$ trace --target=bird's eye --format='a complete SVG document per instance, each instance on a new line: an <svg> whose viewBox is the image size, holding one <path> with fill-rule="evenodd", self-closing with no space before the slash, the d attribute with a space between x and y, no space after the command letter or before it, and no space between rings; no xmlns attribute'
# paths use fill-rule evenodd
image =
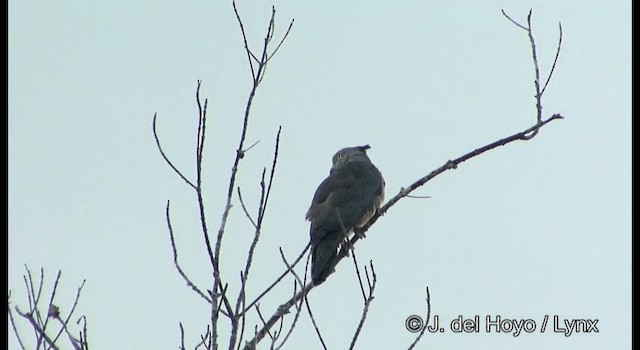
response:
<svg viewBox="0 0 640 350"><path fill-rule="evenodd" d="M338 161L340 159L342 159L343 155L342 154L338 154L337 157Z"/></svg>

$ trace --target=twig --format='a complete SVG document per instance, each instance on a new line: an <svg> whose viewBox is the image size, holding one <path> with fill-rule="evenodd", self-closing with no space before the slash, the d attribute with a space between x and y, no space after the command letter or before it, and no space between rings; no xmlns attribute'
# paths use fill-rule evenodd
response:
<svg viewBox="0 0 640 350"><path fill-rule="evenodd" d="M284 338L281 342L276 348L275 346L275 350L278 350L282 348L285 344L294 330L300 315L302 308L302 302L299 303L301 304L295 304L296 311L292 322L287 333ZM294 286L293 290L295 291L293 293L295 297L295 295L297 291L297 281L294 281ZM303 287L306 282L306 271L305 273L305 280L302 285L303 285Z"/></svg>
<svg viewBox="0 0 640 350"><path fill-rule="evenodd" d="M211 333L210 328L209 330L210 325L207 325L207 328L205 333L204 336L200 335L201 340L200 341L197 345L196 343L195 349L197 349L202 346L206 346L207 349L211 349L212 348L212 344ZM205 344L207 343L207 340L209 340L209 344Z"/></svg>
<svg viewBox="0 0 640 350"><path fill-rule="evenodd" d="M300 277L298 275L293 268L288 262L281 247L279 247L279 252L282 260L285 265L290 273L294 276L294 280L298 283L301 288L304 288L304 283Z"/></svg>
<svg viewBox="0 0 640 350"><path fill-rule="evenodd" d="M285 34L276 48L269 56L267 60L268 61L275 56L276 53L284 42L286 38L287 38L292 27L295 19L292 19L287 30Z"/></svg>
<svg viewBox="0 0 640 350"><path fill-rule="evenodd" d="M370 267L372 276L370 280L366 265L365 268L365 273L367 277L368 286L369 290L368 295L365 300L364 303L362 314L349 348L351 350L355 347L355 344L358 338L362 328L365 322L371 303L374 299L374 295L373 295L377 281L377 276L374 269L373 263L374 262L370 261Z"/></svg>
<svg viewBox="0 0 640 350"><path fill-rule="evenodd" d="M247 208L242 197L241 191L239 185L237 188L237 191L240 203L241 203L241 206L247 218L251 223L255 230L256 228L257 230L257 225L249 213Z"/></svg>
<svg viewBox="0 0 640 350"><path fill-rule="evenodd" d="M254 82L255 80L255 72L254 70L252 58L258 61L258 59L254 56L249 48L245 31L243 24L237 9L235 1L232 1L233 9L240 27L244 44L245 49L249 63L250 69L251 69L252 77L254 77Z"/></svg>
<svg viewBox="0 0 640 350"><path fill-rule="evenodd" d="M522 29L526 31L528 31L530 30L526 27L525 27L514 20L509 16L508 16L504 10L501 10L502 14L509 20L514 24Z"/></svg>
<svg viewBox="0 0 640 350"><path fill-rule="evenodd" d="M11 308L11 304L8 300L8 311L11 324L13 330L20 345L21 349L26 350L26 349L15 324L15 322L13 314ZM9 293L9 298L10 296L10 291Z"/></svg>
<svg viewBox="0 0 640 350"><path fill-rule="evenodd" d="M156 123L157 117L157 113L154 113L153 122L153 132L157 147L161 155L168 165L191 187L195 190L196 190L196 186L183 175L173 164L169 159L162 148L157 132Z"/></svg>
<svg viewBox="0 0 640 350"><path fill-rule="evenodd" d="M266 169L263 170L260 184L261 192L260 203L258 209L258 214L257 223L253 222L242 200L240 200L247 216L254 225L255 229L254 238L249 249L244 272L241 276L241 285L234 314L237 315L240 311L240 307L245 308L246 298L245 294L247 279L249 275L254 253L261 234L261 229L268 204L269 195L271 190L277 162L280 136L281 128L279 128L276 140L274 154L268 187L265 183L265 173ZM238 315L232 319L232 327L229 345L229 350L234 349L237 336L238 320ZM239 317L242 317L242 322L241 339L244 333L244 313ZM240 197L240 191L238 187L238 193Z"/></svg>
<svg viewBox="0 0 640 350"><path fill-rule="evenodd" d="M537 119L539 125L542 120L542 107L541 100L542 96L540 86L540 80L539 67L537 57L537 52L531 26L532 9L527 16L528 30L528 35L530 40L532 51L532 55L534 63L535 77L534 86L535 84L536 98L536 103ZM539 129L537 127L529 137L532 138L538 133Z"/></svg>
<svg viewBox="0 0 640 350"><path fill-rule="evenodd" d="M170 217L170 202L168 199L166 209L166 218L168 229L170 236L170 241L171 243L174 262L174 265L178 271L179 274L190 288L210 304L212 303L212 300L201 291L188 277L182 269L179 263L178 259L178 255L173 230Z"/></svg>
<svg viewBox="0 0 640 350"><path fill-rule="evenodd" d="M364 288L359 269L359 266L356 257L355 251L353 248L353 246L349 246L354 264L355 270L358 280L362 295L363 299L363 301L366 305L367 299L366 294Z"/></svg>
<svg viewBox="0 0 640 350"><path fill-rule="evenodd" d="M42 329L33 317L31 313L22 313L16 305L15 310L18 314L19 315L28 320L34 330L38 335L40 339L42 339L48 344L51 349L57 350L59 349L57 345L44 333Z"/></svg>
<svg viewBox="0 0 640 350"><path fill-rule="evenodd" d="M77 290L76 296L74 302L68 315L64 322L58 316L53 318L58 319L62 324L62 328L54 338L55 343L59 337L62 333L63 329L65 331L72 342L77 340L73 337L71 335L67 329L67 325L73 314L76 308L79 301L82 290L87 280L83 280L82 284L80 286ZM56 280L56 284L54 288L54 293L57 286L57 281L60 276L60 270L58 276ZM51 301L49 305L53 305L53 292L52 294Z"/></svg>
<svg viewBox="0 0 640 350"><path fill-rule="evenodd" d="M541 94L545 94L544 93L549 82L554 72L559 56L561 48L562 40L562 36L563 32L562 31L562 26L560 22L559 25L559 39L555 58L552 67L545 83L542 89Z"/></svg>
<svg viewBox="0 0 640 350"><path fill-rule="evenodd" d="M59 281L61 277L61 271L59 270L57 274L51 294L48 306L49 311L50 310L54 300L56 294ZM44 332L46 332L49 320L49 317L46 317L42 326L43 333ZM40 288L42 288L42 282L44 279L44 271L42 267L41 269L41 283ZM61 329L60 332L56 336L53 341L56 342L58 338L62 331ZM74 308L77 303L77 299L76 298L76 303L74 303ZM84 281L83 284L84 286ZM66 321L65 324L66 326Z"/></svg>
<svg viewBox="0 0 640 350"><path fill-rule="evenodd" d="M324 341L316 322L310 307L308 299L308 295L304 296L304 301L309 315L317 335L324 349L325 350L327 350L327 347Z"/></svg>
<svg viewBox="0 0 640 350"><path fill-rule="evenodd" d="M408 350L412 350L422 337L428 327L430 319L431 310L430 297L429 289L430 288L426 287L426 296L427 312L425 324L420 332L417 336L413 343L409 346Z"/></svg>
<svg viewBox="0 0 640 350"><path fill-rule="evenodd" d="M179 322L180 334L180 345L179 349L182 350L186 350L184 343L185 335L184 328L182 322Z"/></svg>
<svg viewBox="0 0 640 350"><path fill-rule="evenodd" d="M266 322L260 310L259 304L257 304L255 309L259 317L263 324L264 325L266 326ZM267 333L272 340L273 338L273 336L269 330Z"/></svg>
<svg viewBox="0 0 640 350"><path fill-rule="evenodd" d="M255 305L279 283L286 275L290 273L290 270L287 269L269 286L253 301L247 306L245 308L241 315L247 312ZM306 253L310 247L308 243L299 255L290 266L295 267ZM295 299L295 297L289 300L290 301ZM294 300L296 301L299 299Z"/></svg>
<svg viewBox="0 0 640 350"><path fill-rule="evenodd" d="M199 119L196 153L197 157L196 162L196 184L197 200L199 209L201 228L207 251L213 271L213 277L211 300L211 332L210 341L213 347L217 347L217 321L221 310L220 306L223 301L226 307L228 316L232 314L232 308L223 290L223 283L220 274L219 264L220 258L219 256L221 240L220 233L216 242L216 250L214 255L209 237L208 227L206 221L206 213L204 203L202 187L202 162L204 150L206 130L206 121L208 100L206 98L202 107L199 93L202 82L198 81L196 92L196 100L198 105ZM229 199L225 210L227 213L231 206ZM226 225L226 216L222 221L222 225ZM220 305L218 302L218 295L221 299ZM220 290L220 295L216 292Z"/></svg>

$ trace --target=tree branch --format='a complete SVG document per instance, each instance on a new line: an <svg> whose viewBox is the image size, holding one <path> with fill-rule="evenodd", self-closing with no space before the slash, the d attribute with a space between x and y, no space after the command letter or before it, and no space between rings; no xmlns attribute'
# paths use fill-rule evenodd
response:
<svg viewBox="0 0 640 350"><path fill-rule="evenodd" d="M374 298L373 294L374 292L377 281L377 276L374 269L373 263L374 262L370 261L370 268L372 277L370 279L368 271L365 265L365 273L367 278L368 288L368 294L365 299L362 314L349 348L351 350L355 347L355 344L360 334L362 328L366 319L370 306ZM362 282L359 275L357 276L360 280L361 288L364 290L362 286ZM355 260L355 253L354 256L354 262Z"/></svg>
<svg viewBox="0 0 640 350"><path fill-rule="evenodd" d="M455 169L464 162L480 155L488 151L518 140L527 141L535 137L541 128L554 120L563 119L563 115L555 114L545 120L541 119L542 111L541 94L539 82L539 71L537 57L535 53L535 42L532 34L530 30L514 21L505 13L505 16L512 22L520 28L528 31L530 35L530 40L532 44L532 50L534 58L534 69L536 72L536 80L535 84L536 92L536 123L532 126L524 130L476 149L452 160L447 161L445 164L419 179L415 181L407 187L403 187L399 193L388 201L360 228L356 228L354 237L350 239L350 244L343 245L338 255L338 259L336 265L346 256L348 256L349 249L367 232L370 227L394 205L400 200L409 196L409 194L429 181L448 170ZM292 306L299 300L305 297L314 287L310 282L297 294L279 307L270 319L266 321L263 328L257 331L255 337L248 343L255 344L261 340L268 331L288 310ZM428 289L427 290L428 311L430 312ZM528 15L528 23L530 28L531 15ZM252 348L247 346L246 350Z"/></svg>
<svg viewBox="0 0 640 350"><path fill-rule="evenodd" d="M426 320L424 325L414 341L409 347L408 350L412 350L415 346L420 340L428 327L430 319L431 309L430 296L429 289L430 288L426 287L426 305L427 307Z"/></svg>

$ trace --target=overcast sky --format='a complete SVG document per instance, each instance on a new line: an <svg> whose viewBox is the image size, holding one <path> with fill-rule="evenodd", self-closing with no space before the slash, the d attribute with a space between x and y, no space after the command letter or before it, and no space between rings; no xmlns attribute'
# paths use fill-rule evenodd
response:
<svg viewBox="0 0 640 350"><path fill-rule="evenodd" d="M523 24L530 7L543 79L550 71L558 39L558 21L564 29L561 56L543 99L544 117L560 112L566 119L547 124L534 139L497 148L437 177L414 193L429 199L403 199L381 218L355 247L360 265L373 260L378 279L375 297L356 349L406 349L416 336L404 327L408 315L425 315L425 287L430 287L432 311L445 332L425 335L418 349L631 349L631 1L623 1L359 1L277 2L276 38L280 38L293 18L295 23L288 38L269 65L253 105L246 145L259 141L242 160L237 181L253 214L258 204L261 168L270 166L278 127L282 127L278 164L270 204L248 284L249 300L284 271L278 247L292 260L308 242L308 223L303 219L317 185L327 176L335 150L348 146L370 144L369 156L386 178L387 198L449 160L530 126L535 122L534 73L528 35L503 17L501 8ZM195 179L196 81L202 80L201 97L210 99L203 177L208 224L217 232L251 78L240 32L230 1L9 1L8 244L10 302L27 309L23 267L46 270L45 291L50 291L56 271L63 271L56 300L64 316L83 280L87 281L76 313L87 315L91 349L177 349L180 337L178 322L185 324L187 348L193 348L207 325L208 306L187 287L174 269L164 209L169 199L182 266L200 287L209 288L211 270L199 226L195 193L166 165L157 150L151 129L153 113L158 113L158 132L168 155L187 177ZM327 281L308 296L328 348L347 349L361 315L362 299L352 260L344 260ZM239 276L253 232L235 196L222 251L222 272L235 301ZM271 12L271 2L238 2L251 47L261 46ZM305 311L286 349L322 348ZM486 316L534 322L534 332L485 332ZM565 334L552 331L553 316L560 320L597 320L598 332ZM263 314L271 315L290 295L294 281L288 280L260 303ZM459 316L480 319L479 333L454 333L450 324ZM253 311L248 318L248 334L260 322ZM29 326L20 318L18 329L29 339ZM9 335L9 349L18 349L14 335ZM545 333L540 331L545 315L550 319Z"/></svg>

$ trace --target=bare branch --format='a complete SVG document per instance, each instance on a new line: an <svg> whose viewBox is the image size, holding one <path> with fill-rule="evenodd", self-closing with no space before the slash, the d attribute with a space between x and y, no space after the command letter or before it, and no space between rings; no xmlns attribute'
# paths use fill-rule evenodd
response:
<svg viewBox="0 0 640 350"><path fill-rule="evenodd" d="M281 258L288 270L294 277L296 282L300 285L301 288L304 288L304 282L300 278L293 268L288 262L281 247L279 247L279 250Z"/></svg>
<svg viewBox="0 0 640 350"><path fill-rule="evenodd" d="M368 294L364 302L364 306L360 320L353 337L349 349L352 350L355 346L355 344L360 334L362 328L366 319L369 309L370 305L374 298L373 294L376 286L377 278L372 261L370 261L370 266L372 278L370 280L366 265L365 267L365 271L367 278L369 289ZM362 288L362 282L361 285Z"/></svg>
<svg viewBox="0 0 640 350"><path fill-rule="evenodd" d="M53 318L59 320L62 325L62 329L59 332L54 339L55 343L63 331L65 331L72 343L79 342L78 340L73 337L70 333L67 328L69 322L76 308L79 301L82 290L87 280L83 280L82 284L80 286L77 290L76 296L74 302L68 315L64 322L59 318L59 313L54 313ZM51 309L53 305L53 295L57 287L58 278L60 277L60 270L54 287L54 291L52 294L51 300L49 304Z"/></svg>
<svg viewBox="0 0 640 350"><path fill-rule="evenodd" d="M249 213L242 197L241 191L239 185L237 188L237 191L240 203L245 215L251 223L255 229L257 229L257 225Z"/></svg>
<svg viewBox="0 0 640 350"><path fill-rule="evenodd" d="M293 321L292 322L287 333L284 338L281 342L275 349L278 350L282 348L285 344L289 338L296 326L302 309L302 301L298 304L298 303L294 304L296 309L296 310ZM296 296L295 295L297 291L297 285L298 281L294 281L293 295ZM304 286L306 282L306 271L305 273L305 279L302 284Z"/></svg>
<svg viewBox="0 0 640 350"><path fill-rule="evenodd" d="M276 136L276 140L274 150L272 165L270 172L269 181L266 192L266 195L264 200L265 204L259 211L259 218L258 220L260 226L264 218L267 206L266 205L268 201L270 195L276 168L279 152L279 147L281 131L282 127L280 125Z"/></svg>
<svg viewBox="0 0 640 350"><path fill-rule="evenodd" d="M179 322L180 334L180 345L179 349L182 350L186 350L184 343L185 334L184 329L182 322Z"/></svg>
<svg viewBox="0 0 640 350"><path fill-rule="evenodd" d="M17 339L19 344L20 344L21 349L26 350L26 349L15 324L13 313L11 309L11 304L9 300L8 302L8 312L12 328ZM9 299L10 297L10 291L9 293Z"/></svg>
<svg viewBox="0 0 640 350"><path fill-rule="evenodd" d="M409 346L408 350L412 350L422 337L428 327L430 319L431 310L430 297L429 289L430 288L426 287L426 301L427 311L425 324L420 332L417 336L413 343Z"/></svg>
<svg viewBox="0 0 640 350"><path fill-rule="evenodd" d="M312 312L309 304L308 295L304 296L304 301L309 315L317 335L319 339L324 350L327 350L327 347L324 341L316 322Z"/></svg>
<svg viewBox="0 0 640 350"><path fill-rule="evenodd" d="M562 36L563 32L562 31L562 26L560 22L559 25L559 39L557 47L556 56L555 56L553 64L547 79L542 89L541 94L545 94L544 93L549 82L554 72L559 56L561 48L562 40Z"/></svg>
<svg viewBox="0 0 640 350"><path fill-rule="evenodd" d="M249 64L254 82L256 81L256 77L255 70L254 70L252 58L256 60L256 61L260 61L253 54L249 48L245 31L244 26L237 9L235 1L232 1L233 8L239 25L241 30L243 40L245 49L249 63Z"/></svg>
<svg viewBox="0 0 640 350"><path fill-rule="evenodd" d="M156 123L157 117L157 113L154 113L153 122L153 132L157 147L163 158L170 167L191 187L195 190L196 186L183 175L173 164L169 159L162 148L157 132Z"/></svg>
<svg viewBox="0 0 640 350"><path fill-rule="evenodd" d="M38 323L34 318L32 313L22 313L16 305L15 310L19 315L28 320L31 325L33 329L38 335L39 339L43 339L49 346L51 348L55 350L59 349L58 347L49 337L42 329Z"/></svg>
<svg viewBox="0 0 640 350"><path fill-rule="evenodd" d="M255 308L258 315L264 326L266 326L266 322L260 310L259 304L257 304ZM267 333L272 340L273 338L273 336L270 331L267 331Z"/></svg>
<svg viewBox="0 0 640 350"><path fill-rule="evenodd" d="M42 332L45 333L47 329L49 318L53 304L53 300L54 300L58 285L61 275L61 271L58 271L51 294L50 299L48 306L48 313L43 323L39 311L36 312L39 322L42 326ZM41 268L41 277L39 289L38 294L38 299L40 298L40 294L42 290L44 279L44 270L45 269ZM55 343L60 333L54 338L53 342Z"/></svg>
<svg viewBox="0 0 640 350"><path fill-rule="evenodd" d="M286 275L290 273L290 270L287 269L269 286L253 301L245 308L241 315L247 312L255 305L278 284L279 284ZM310 247L308 243L307 245L292 264L291 263L292 268L296 266L302 258L307 252ZM299 300L298 295L295 297L290 299L286 304Z"/></svg>
<svg viewBox="0 0 640 350"><path fill-rule="evenodd" d="M174 264L179 274L190 288L210 304L212 303L212 300L201 291L200 288L195 285L185 273L182 269L179 263L177 249L174 235L170 217L170 202L168 199L166 209L166 218L168 229L170 236L170 240L172 248Z"/></svg>
<svg viewBox="0 0 640 350"><path fill-rule="evenodd" d="M352 245L348 245L351 252L353 262L354 262L355 271L357 276L362 295L363 299L363 301L366 305L367 299L363 284L359 269L359 266L356 257L355 250L354 250Z"/></svg>
<svg viewBox="0 0 640 350"><path fill-rule="evenodd" d="M273 58L281 46L284 42L286 38L287 38L292 27L295 19L292 19L287 30L285 34L276 48L269 56L267 59L267 62Z"/></svg>
<svg viewBox="0 0 640 350"><path fill-rule="evenodd" d="M504 10L501 10L502 14L509 20L518 27L526 31L528 31L530 30L526 27L525 27L514 20L509 16L508 16Z"/></svg>
<svg viewBox="0 0 640 350"><path fill-rule="evenodd" d="M541 100L542 96L540 86L540 79L539 66L537 56L537 52L535 44L535 40L532 31L531 27L531 23L532 11L530 10L527 17L528 29L528 35L530 40L532 51L532 55L534 64L535 76L535 80L534 82L536 94L536 101L537 121L539 125L542 121L542 107ZM532 138L538 133L539 129L540 128L536 128L530 136L527 137Z"/></svg>

